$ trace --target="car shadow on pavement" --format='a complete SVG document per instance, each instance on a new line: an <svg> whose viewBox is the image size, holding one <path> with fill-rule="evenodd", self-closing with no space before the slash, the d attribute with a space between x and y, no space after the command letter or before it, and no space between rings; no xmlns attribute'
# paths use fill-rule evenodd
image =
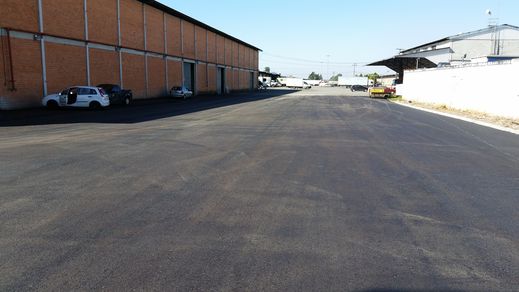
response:
<svg viewBox="0 0 519 292"><path fill-rule="evenodd" d="M198 96L187 99L162 98L145 100L136 100L129 106L116 106L100 110L96 110L69 108L50 109L44 108L27 109L23 110L3 111L0 112L0 127L26 126L56 124L93 123L139 123L159 119L187 114L217 108L269 99L288 94L293 93L293 90L279 89L269 89L269 90L220 96Z"/></svg>

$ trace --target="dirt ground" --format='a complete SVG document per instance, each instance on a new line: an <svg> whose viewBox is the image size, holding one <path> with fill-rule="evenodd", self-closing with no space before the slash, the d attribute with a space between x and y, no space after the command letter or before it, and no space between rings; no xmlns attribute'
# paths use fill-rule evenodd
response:
<svg viewBox="0 0 519 292"><path fill-rule="evenodd" d="M519 119L515 119L496 116L480 112L467 110L461 110L452 108L442 105L427 103L412 101L413 102L403 99L396 99L395 102L400 103L411 105L422 108L429 109L460 116L492 124L503 127L509 128L515 130L519 130Z"/></svg>

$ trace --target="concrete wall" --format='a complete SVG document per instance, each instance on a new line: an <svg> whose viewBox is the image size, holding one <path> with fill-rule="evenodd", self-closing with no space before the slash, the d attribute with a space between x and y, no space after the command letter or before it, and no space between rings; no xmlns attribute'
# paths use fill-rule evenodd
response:
<svg viewBox="0 0 519 292"><path fill-rule="evenodd" d="M519 118L519 85L518 81L519 71L519 60L503 64L491 63L474 64L461 67L430 69L426 70L406 71L404 83L397 88L397 94L402 95L405 99L448 106L456 109L477 111L499 116L515 118Z"/></svg>
<svg viewBox="0 0 519 292"><path fill-rule="evenodd" d="M165 95L170 87L182 85L182 61L187 60L196 61L196 93L216 93L216 65L224 65L228 75L226 87L227 92L248 89L241 74L258 71L258 51L201 26L179 18L136 0L73 0L51 1L41 0L41 12L38 7L39 0L1 0L0 19L0 109L8 109L37 106L44 95L58 92L71 85L94 85L102 83L114 83L133 90L135 98L150 98ZM43 18L41 32L39 22L40 11ZM16 80L13 90L11 79Z"/></svg>

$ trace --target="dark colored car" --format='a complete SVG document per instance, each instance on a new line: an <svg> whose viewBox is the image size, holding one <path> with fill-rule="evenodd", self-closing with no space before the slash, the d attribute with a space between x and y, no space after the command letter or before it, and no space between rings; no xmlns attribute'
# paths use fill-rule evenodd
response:
<svg viewBox="0 0 519 292"><path fill-rule="evenodd" d="M350 88L352 92L357 91L367 92L368 90L369 89L365 86L359 85L352 85L354 86L350 86L352 87Z"/></svg>
<svg viewBox="0 0 519 292"><path fill-rule="evenodd" d="M117 104L128 105L132 102L133 98L133 94L131 90L126 90L122 89L119 85L111 84L99 84L101 85L97 85L97 87L102 88L106 93L109 97L111 106L112 105Z"/></svg>

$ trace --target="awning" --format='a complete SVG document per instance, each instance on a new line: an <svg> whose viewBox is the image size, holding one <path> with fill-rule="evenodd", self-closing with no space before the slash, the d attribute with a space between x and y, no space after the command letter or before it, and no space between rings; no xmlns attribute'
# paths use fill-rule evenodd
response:
<svg viewBox="0 0 519 292"><path fill-rule="evenodd" d="M404 77L404 70L409 70L425 68L436 68L437 66L436 64L426 58L422 57L412 57L396 56L391 58L375 62L367 65L368 66L385 66L398 73L399 77L396 83L402 84Z"/></svg>
<svg viewBox="0 0 519 292"><path fill-rule="evenodd" d="M426 58L422 57L408 57L396 56L391 58L375 62L367 65L368 66L385 66L396 72L400 72L404 70L408 70L424 68L436 68L437 66L436 64Z"/></svg>

